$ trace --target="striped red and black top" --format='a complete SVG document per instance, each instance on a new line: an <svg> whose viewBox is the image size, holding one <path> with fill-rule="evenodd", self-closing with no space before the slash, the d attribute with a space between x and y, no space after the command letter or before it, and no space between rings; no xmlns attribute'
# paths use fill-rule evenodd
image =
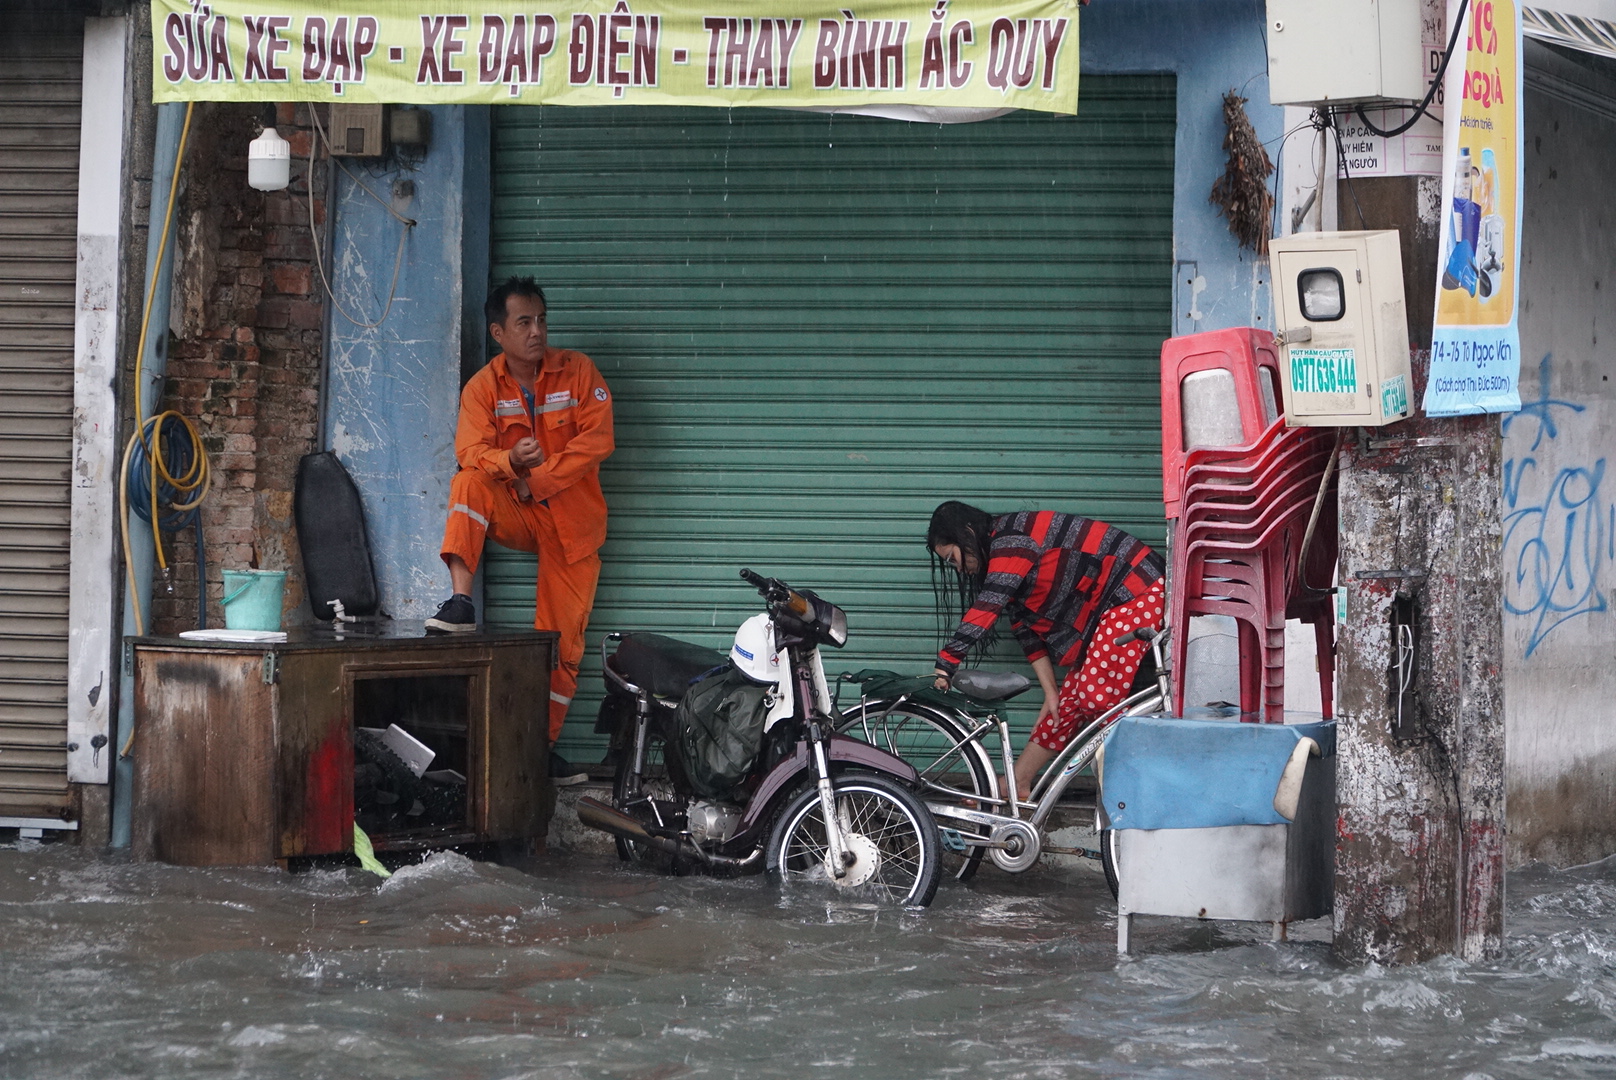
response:
<svg viewBox="0 0 1616 1080"><path fill-rule="evenodd" d="M1032 511L1000 516L993 521L986 578L973 604L948 643L939 652L938 668L952 674L1003 613L1011 616L1013 629L1029 660L1050 656L1061 667L1080 662L1088 639L1104 612L1133 600L1164 576L1163 558L1132 535L1102 521L1051 511Z"/></svg>

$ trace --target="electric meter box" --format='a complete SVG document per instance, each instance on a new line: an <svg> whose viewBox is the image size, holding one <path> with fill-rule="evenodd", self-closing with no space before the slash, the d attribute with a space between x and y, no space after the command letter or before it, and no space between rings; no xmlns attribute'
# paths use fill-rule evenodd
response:
<svg viewBox="0 0 1616 1080"><path fill-rule="evenodd" d="M1277 324L1281 327L1280 370L1287 426L1382 426L1411 416L1411 384L1409 339L1398 230L1298 234L1269 242Z"/></svg>
<svg viewBox="0 0 1616 1080"><path fill-rule="evenodd" d="M1270 0L1266 0L1269 94L1273 105L1365 104L1421 101L1435 72L1426 71L1426 51L1422 42L1422 0Z"/></svg>
<svg viewBox="0 0 1616 1080"><path fill-rule="evenodd" d="M336 156L368 157L381 157L386 151L384 137L386 130L385 119L386 107L381 104L351 104L334 102L329 107L329 136L331 153Z"/></svg>

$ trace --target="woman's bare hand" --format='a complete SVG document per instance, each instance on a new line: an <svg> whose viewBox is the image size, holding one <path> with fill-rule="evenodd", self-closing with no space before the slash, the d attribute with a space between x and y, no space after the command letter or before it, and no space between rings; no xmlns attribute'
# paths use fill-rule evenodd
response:
<svg viewBox="0 0 1616 1080"><path fill-rule="evenodd" d="M933 685L935 689L942 691L948 690L951 685L951 676L940 669L934 669L934 673L935 677Z"/></svg>

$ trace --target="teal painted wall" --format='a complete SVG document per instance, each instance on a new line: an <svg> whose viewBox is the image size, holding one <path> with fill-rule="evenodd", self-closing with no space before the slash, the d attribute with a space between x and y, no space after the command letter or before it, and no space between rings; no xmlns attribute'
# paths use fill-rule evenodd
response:
<svg viewBox="0 0 1616 1080"><path fill-rule="evenodd" d="M1082 9L1081 40L1082 70L1087 74L1171 72L1177 75L1173 241L1175 265L1174 335L1249 325L1269 328L1272 315L1266 259L1239 248L1224 219L1207 199L1226 163L1222 94L1233 89L1248 99L1247 112L1271 159L1276 159L1283 130L1283 109L1269 104L1266 64L1265 6L1262 0L1100 0ZM1201 278L1199 291L1192 281Z"/></svg>

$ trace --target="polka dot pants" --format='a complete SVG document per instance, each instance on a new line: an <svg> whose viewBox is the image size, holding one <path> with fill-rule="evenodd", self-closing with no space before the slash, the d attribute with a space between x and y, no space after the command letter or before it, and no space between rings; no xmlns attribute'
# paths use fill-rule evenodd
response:
<svg viewBox="0 0 1616 1080"><path fill-rule="evenodd" d="M1060 688L1056 715L1042 719L1031 734L1031 741L1053 752L1063 749L1078 730L1127 697L1141 661L1148 647L1146 642L1132 641L1120 648L1114 644L1117 638L1141 627L1160 629L1164 607L1164 588L1159 579L1149 590L1129 603L1111 609L1103 614L1089 642L1083 661L1071 669Z"/></svg>

